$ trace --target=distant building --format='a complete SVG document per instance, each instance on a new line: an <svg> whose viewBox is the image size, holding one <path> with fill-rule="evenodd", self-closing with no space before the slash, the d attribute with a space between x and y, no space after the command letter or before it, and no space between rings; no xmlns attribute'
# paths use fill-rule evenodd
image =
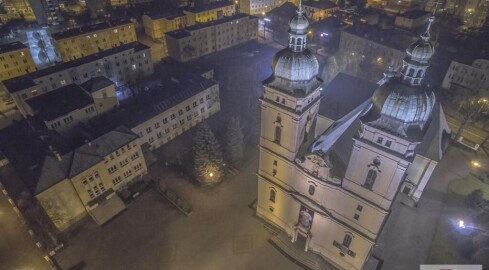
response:
<svg viewBox="0 0 489 270"><path fill-rule="evenodd" d="M109 6L114 7L118 7L127 6L128 4L128 0L108 0L108 2Z"/></svg>
<svg viewBox="0 0 489 270"><path fill-rule="evenodd" d="M241 13L244 13L252 15L262 15L281 5L283 3L288 2L284 0L242 0L240 1L239 2L239 8Z"/></svg>
<svg viewBox="0 0 489 270"><path fill-rule="evenodd" d="M29 106L28 115L38 117L46 126L50 130L55 130L62 134L68 134L73 132L75 127L81 123L87 123L90 119L103 114L113 109L119 105L114 84L108 79L104 77L96 77L79 86L75 84L71 84L47 93L27 100L26 102Z"/></svg>
<svg viewBox="0 0 489 270"><path fill-rule="evenodd" d="M10 95L16 105L18 110L24 115L28 112L25 101L32 98L73 83L77 84L81 84L95 77L103 76L109 79L115 83L116 87L123 85L142 77L152 74L154 71L150 53L149 47L137 42L134 42L109 49L95 54L71 61L60 64L15 78L9 79L2 82L3 90Z"/></svg>
<svg viewBox="0 0 489 270"><path fill-rule="evenodd" d="M83 27L68 30L63 32L53 33L52 36L64 62L72 60L100 52L101 50L105 50L125 44L137 41L134 24L127 20L121 20L117 21L111 21Z"/></svg>
<svg viewBox="0 0 489 270"><path fill-rule="evenodd" d="M24 0L4 0L3 2L3 6L7 14L7 18L8 20L15 19L22 19L28 22L32 22L36 21L36 17L32 8L28 1Z"/></svg>
<svg viewBox="0 0 489 270"><path fill-rule="evenodd" d="M163 13L152 13L146 14L142 17L144 28L145 33L153 39L165 39L165 33L192 25L187 21L187 15L180 10L175 10L175 11Z"/></svg>
<svg viewBox="0 0 489 270"><path fill-rule="evenodd" d="M0 45L0 81L6 80L12 78L23 75L27 73L36 71L36 67L32 57L29 50L27 46L20 42L16 41L16 42L9 43Z"/></svg>
<svg viewBox="0 0 489 270"><path fill-rule="evenodd" d="M191 6L183 9L183 11L187 16L187 22L189 25L193 25L198 22L203 23L212 21L220 19L226 16L231 16L235 14L236 9L234 3L230 1L215 1L207 4L195 5L191 4Z"/></svg>
<svg viewBox="0 0 489 270"><path fill-rule="evenodd" d="M295 15L297 8L292 2L286 2L280 6L276 7L266 14L266 18L270 20L265 22L264 28L267 28L267 33L272 31L273 39L282 45L286 45L288 42L288 23L291 17Z"/></svg>
<svg viewBox="0 0 489 270"><path fill-rule="evenodd" d="M145 145L152 150L158 148L191 128L211 116L220 111L219 84L211 78L214 69L205 70L199 72L200 74L189 73L187 66L185 69L178 69L178 75L176 72L169 77L162 80L158 87L152 88L137 95L136 100L133 104L122 106L118 109L94 121L92 126L96 130L111 128L118 125L122 125L126 126L139 136L138 140L140 145Z"/></svg>
<svg viewBox="0 0 489 270"><path fill-rule="evenodd" d="M402 14L397 15L395 19L395 24L396 26L409 29L413 29L424 25L427 23L431 13L419 10L412 10L414 11L409 11Z"/></svg>
<svg viewBox="0 0 489 270"><path fill-rule="evenodd" d="M334 3L328 0L318 0L316 1L313 0L309 1L304 1L302 4L305 14L312 22L322 20L331 16L335 12L340 8Z"/></svg>
<svg viewBox="0 0 489 270"><path fill-rule="evenodd" d="M125 205L115 192L133 182L139 180L148 172L141 148L137 141L137 135L124 127L119 127L65 154L55 153L45 157L37 182L34 194L57 228L63 230L67 228L88 214L92 217L97 224L103 224L125 209Z"/></svg>
<svg viewBox="0 0 489 270"><path fill-rule="evenodd" d="M248 41L257 38L258 18L254 16L243 14L227 17L207 23L201 23L179 30L166 33L166 39L168 50L168 55L178 61L185 62L216 52L223 50Z"/></svg>
<svg viewBox="0 0 489 270"><path fill-rule="evenodd" d="M489 60L485 59L477 59L473 61L472 65L469 65L454 61L452 61L447 71L441 86L446 89L455 88L459 87L469 89L475 91L479 91L485 95L485 96L489 95Z"/></svg>

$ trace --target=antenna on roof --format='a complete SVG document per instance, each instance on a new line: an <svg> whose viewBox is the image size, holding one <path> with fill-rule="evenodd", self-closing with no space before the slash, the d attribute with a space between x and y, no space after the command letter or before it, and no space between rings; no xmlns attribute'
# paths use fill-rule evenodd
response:
<svg viewBox="0 0 489 270"><path fill-rule="evenodd" d="M299 0L299 6L297 12L298 14L302 14L303 13L302 6L302 0Z"/></svg>

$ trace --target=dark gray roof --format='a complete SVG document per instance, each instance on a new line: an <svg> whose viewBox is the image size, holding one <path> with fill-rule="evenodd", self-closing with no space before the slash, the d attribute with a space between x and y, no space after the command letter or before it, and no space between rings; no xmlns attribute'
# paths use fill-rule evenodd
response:
<svg viewBox="0 0 489 270"><path fill-rule="evenodd" d="M422 17L427 15L431 13L421 10L413 10L411 11L410 11L397 15L399 17L403 17L411 19L414 19Z"/></svg>
<svg viewBox="0 0 489 270"><path fill-rule="evenodd" d="M200 12L214 9L227 6L234 5L233 2L229 1L214 1L207 4L198 4L193 7L187 7L183 9L185 10L194 13L198 13Z"/></svg>
<svg viewBox="0 0 489 270"><path fill-rule="evenodd" d="M80 85L83 89L90 93L92 93L108 86L114 84L111 80L103 76L97 76L99 77L95 77Z"/></svg>
<svg viewBox="0 0 489 270"><path fill-rule="evenodd" d="M27 48L27 46L22 43L18 41L13 42L4 44L0 44L0 54L25 48Z"/></svg>
<svg viewBox="0 0 489 270"><path fill-rule="evenodd" d="M37 84L32 80L45 76L71 68L83 65L100 59L111 55L119 53L124 51L133 49L137 52L138 51L149 49L149 47L141 43L137 42L130 43L122 44L121 45L106 50L67 62L57 64L53 66L43 69L24 75L6 80L2 82L10 93L18 92L32 86L34 86Z"/></svg>
<svg viewBox="0 0 489 270"><path fill-rule="evenodd" d="M304 6L308 6L319 9L329 9L333 8L338 7L336 4L328 0L320 0L316 1L307 1L303 2L303 3Z"/></svg>
<svg viewBox="0 0 489 270"><path fill-rule="evenodd" d="M75 84L71 84L33 98L26 100L26 102L42 120L50 121L68 114L73 111L83 108L93 103L93 98L84 90Z"/></svg>
<svg viewBox="0 0 489 270"><path fill-rule="evenodd" d="M148 16L153 20L164 18L171 20L178 17L182 17L185 16L185 15L182 10L178 9L173 10L171 9L163 11L152 11L146 14Z"/></svg>
<svg viewBox="0 0 489 270"><path fill-rule="evenodd" d="M126 19L118 19L120 20L115 20L107 21L105 22L92 25L84 26L77 28L72 29L61 32L54 33L52 34L52 38L56 40L67 38L97 31L107 28L115 27L117 26L131 23L130 20Z"/></svg>
<svg viewBox="0 0 489 270"><path fill-rule="evenodd" d="M431 114L430 119L429 125L422 141L422 143L417 146L415 150L415 153L425 157L436 161L440 161L442 157L446 141L450 139L451 130L449 129L441 104L436 103Z"/></svg>
<svg viewBox="0 0 489 270"><path fill-rule="evenodd" d="M56 157L50 155L45 158L37 184L35 191L36 195L65 179L73 177L104 160L104 157L135 140L139 137L124 126L120 126L116 128L86 144L85 144L66 154L61 156L61 161Z"/></svg>
<svg viewBox="0 0 489 270"><path fill-rule="evenodd" d="M343 73L339 73L327 86L323 87L323 98L321 101L319 109L319 114L333 120L337 120L343 117L364 102L372 97L373 93L378 86L377 84L369 82L369 81Z"/></svg>
<svg viewBox="0 0 489 270"><path fill-rule="evenodd" d="M165 33L167 35L174 38L182 38L186 37L191 36L191 32L197 30L225 23L247 17L252 18L257 18L257 17L250 15L241 13L236 15L224 17L220 19L208 22L202 23L197 23L194 25L187 27L183 29L176 30Z"/></svg>
<svg viewBox="0 0 489 270"><path fill-rule="evenodd" d="M384 29L377 26L361 23L363 24L356 24L343 30L345 32L374 42L400 51L404 52L409 45L418 39L417 35L409 32L393 28L389 29Z"/></svg>
<svg viewBox="0 0 489 270"><path fill-rule="evenodd" d="M285 18L288 20L291 18L296 14L297 8L293 3L289 2L286 2L280 6L273 9L268 13L270 14L278 17Z"/></svg>

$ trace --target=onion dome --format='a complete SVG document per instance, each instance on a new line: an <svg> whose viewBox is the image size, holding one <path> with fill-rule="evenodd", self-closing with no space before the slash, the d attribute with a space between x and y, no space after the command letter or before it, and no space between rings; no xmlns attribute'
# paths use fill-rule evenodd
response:
<svg viewBox="0 0 489 270"><path fill-rule="evenodd" d="M430 29L431 25L434 20L434 18L432 15L429 20L428 26L426 30L415 43L411 44L406 51L409 60L415 61L422 64L427 63L432 57L434 53L434 49L433 45L429 42L430 36Z"/></svg>
<svg viewBox="0 0 489 270"><path fill-rule="evenodd" d="M294 34L306 34L309 26L309 24L308 20L304 14L302 10L302 6L300 5L296 15L289 21L289 28L290 26L289 32L293 33Z"/></svg>
<svg viewBox="0 0 489 270"><path fill-rule="evenodd" d="M307 49L301 52L295 52L289 49L285 49L278 52L273 58L272 64L273 76L292 81L308 81L314 78L318 73L319 65L317 60L315 56Z"/></svg>

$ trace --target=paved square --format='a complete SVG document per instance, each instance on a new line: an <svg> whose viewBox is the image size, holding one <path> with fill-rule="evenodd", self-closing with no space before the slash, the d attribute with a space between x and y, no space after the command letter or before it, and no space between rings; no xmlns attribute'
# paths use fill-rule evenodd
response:
<svg viewBox="0 0 489 270"><path fill-rule="evenodd" d="M234 238L234 253L237 254L244 253L248 253L252 251L253 249L253 237L251 236L238 236Z"/></svg>

